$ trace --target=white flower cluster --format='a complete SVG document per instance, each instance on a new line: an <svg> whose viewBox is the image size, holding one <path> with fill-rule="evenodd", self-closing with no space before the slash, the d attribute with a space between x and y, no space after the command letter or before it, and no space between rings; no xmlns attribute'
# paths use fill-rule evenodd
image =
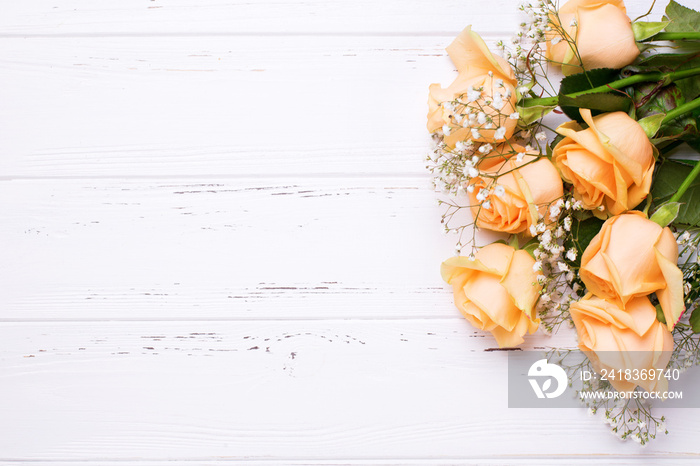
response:
<svg viewBox="0 0 700 466"><path fill-rule="evenodd" d="M533 269L537 274L538 283L542 286L538 308L540 315L543 319L545 330L551 331L556 324L546 318L553 315L559 318L562 310L568 309L570 302L580 299L580 292L584 290L577 281L577 274L572 268L570 264L578 258L578 251L571 240L571 232L573 221L573 212L583 210L583 203L572 198L561 199L550 205L546 214L535 224L530 227L530 233L539 243L537 247L533 252L535 263Z"/></svg>
<svg viewBox="0 0 700 466"><path fill-rule="evenodd" d="M469 129L471 139L478 140L483 138L482 130L494 130L493 140L502 140L506 137L507 127L498 125L506 119L518 119L519 115L511 105L512 91L501 79L494 79L492 83L492 88L487 90L483 86L477 87L470 86L464 94L462 94L452 101L441 102L440 105L449 117L449 124L442 125L441 134L447 136L460 129ZM488 74L490 78L494 77L493 72L489 70Z"/></svg>
<svg viewBox="0 0 700 466"><path fill-rule="evenodd" d="M467 190L471 192L474 188L470 183L471 179L478 177L480 173L477 167L481 157L480 145L476 144L470 140L457 142L454 149L448 148L440 138L436 136L434 148L428 155L426 159L429 163L426 167L434 176L434 185L445 194L451 194L455 195Z"/></svg>
<svg viewBox="0 0 700 466"><path fill-rule="evenodd" d="M528 70L528 62L535 62L544 54L546 38L545 34L552 30L550 15L556 14L555 4L550 0L541 0L537 2L523 2L519 7L524 19L520 24L519 30L508 45L502 41L497 42L497 46L502 56L508 60L514 67L518 76L528 76L532 70ZM523 79L528 82L531 79Z"/></svg>

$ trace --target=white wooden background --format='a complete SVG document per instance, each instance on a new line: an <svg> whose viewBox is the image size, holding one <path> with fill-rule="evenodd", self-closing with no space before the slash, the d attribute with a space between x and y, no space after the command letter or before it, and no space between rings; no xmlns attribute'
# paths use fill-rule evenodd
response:
<svg viewBox="0 0 700 466"><path fill-rule="evenodd" d="M439 226L440 211L422 160L429 144L425 126L427 87L431 82L449 83L455 72L443 48L469 23L490 42L510 36L519 21L515 1L429 0L1 0L0 11L0 465L54 465L397 464L698 464L700 425L697 410L667 412L671 434L644 448L616 440L599 420L580 410L508 410L506 394L506 352L491 351L495 341L472 329L453 308L450 291L439 279L439 263L452 254L453 239L444 237ZM539 336L528 343L531 348L568 343L569 338ZM631 17L644 11L648 2L627 0Z"/></svg>

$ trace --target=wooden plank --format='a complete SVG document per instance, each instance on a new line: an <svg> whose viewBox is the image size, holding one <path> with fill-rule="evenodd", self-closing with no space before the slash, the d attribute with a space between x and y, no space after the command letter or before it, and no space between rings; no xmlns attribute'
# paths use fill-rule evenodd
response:
<svg viewBox="0 0 700 466"><path fill-rule="evenodd" d="M699 429L694 410L674 410L667 424L673 432L642 450L632 442L623 444L607 432L601 420L588 416L583 409L507 409L507 352L482 352L489 344L483 336L474 335L462 319L403 321L188 322L20 323L0 323L0 414L4 428L0 441L2 462L32 460L75 461L107 459L111 461L185 459L192 461L235 460L305 460L314 461L391 459L470 458L510 464L510 454L517 460L543 457L571 459L578 455L630 458L639 454L677 458L700 453L696 439ZM562 346L564 339L531 338L528 348L541 344Z"/></svg>
<svg viewBox="0 0 700 466"><path fill-rule="evenodd" d="M439 263L453 254L455 238L444 236L439 222L442 209L426 177L377 179L335 178L282 179L56 180L19 180L0 182L0 211L5 219L0 225L0 283L0 320L138 319L263 319L448 317L455 316L450 290L439 277Z"/></svg>
<svg viewBox="0 0 700 466"><path fill-rule="evenodd" d="M613 460L616 466L636 466L643 460L660 466L693 465L697 464L698 458L694 455L676 456L663 454L641 455L621 455L593 457L584 455L570 456L566 455L546 456L533 455L526 457L520 457L513 455L459 458L443 458L415 459L411 458L391 459L382 458L362 459L332 458L308 460L287 458L270 460L250 459L223 459L215 460L191 459L155 460L151 461L137 460L128 460L129 466L190 466L194 464L198 466L226 466L230 465L279 466L281 462L289 466L316 466L320 465L333 466L455 466L480 464L488 464L522 466L577 466L598 465L609 466ZM75 466L73 461L48 460L44 461L0 462L0 466ZM113 462L103 459L95 461L81 461L80 466L102 466ZM116 465L125 463L117 460Z"/></svg>
<svg viewBox="0 0 700 466"><path fill-rule="evenodd" d="M344 174L423 174L429 139L425 126L428 85L435 81L449 82L455 72L443 49L453 37L396 37L196 37L3 39L0 51L0 127L0 173L5 177L128 176Z"/></svg>
<svg viewBox="0 0 700 466"><path fill-rule="evenodd" d="M478 30L511 34L522 19L517 9L519 0L496 0L488 2L476 2L468 0L436 0L429 2L417 0L387 0L380 2L368 0L327 0L319 1L289 0L283 1L261 0L253 2L242 0L153 0L146 2L135 0L65 0L57 4L48 0L37 0L30 2L5 2L0 20L0 30L6 35L41 34L45 35L166 34L245 34L255 33L276 34L454 34L470 23ZM629 16L633 18L646 12L651 2L644 0L626 0ZM654 20L659 20L666 3L656 5ZM682 4L693 6L691 0L680 0Z"/></svg>
<svg viewBox="0 0 700 466"><path fill-rule="evenodd" d="M370 0L349 1L345 0L305 1L296 0L276 1L266 0L251 2L243 0L154 0L147 2L135 0L104 0L96 3L89 0L69 0L58 3L45 0L29 2L6 2L0 22L0 30L5 34L92 34L96 35L111 34L244 34L255 33L278 34L334 34L345 33L382 34L432 34L445 32L456 33L469 22L491 31L511 31L517 24L517 0L498 0L490 3L453 0L438 0L431 2L416 0L374 2ZM499 12L499 22L492 21L494 12Z"/></svg>

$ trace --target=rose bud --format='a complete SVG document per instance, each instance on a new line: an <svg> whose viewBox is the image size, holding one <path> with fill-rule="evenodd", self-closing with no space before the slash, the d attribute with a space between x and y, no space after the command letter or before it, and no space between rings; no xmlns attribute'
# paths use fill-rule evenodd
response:
<svg viewBox="0 0 700 466"><path fill-rule="evenodd" d="M563 183L554 165L545 157L539 157L535 151L526 152L524 148L516 145L501 145L483 158L481 163L477 165L480 175L470 180L474 187L469 196L472 214L478 227L495 231L516 234L527 230L541 218L545 216L551 204L563 197ZM487 203L478 198L488 192Z"/></svg>
<svg viewBox="0 0 700 466"><path fill-rule="evenodd" d="M557 132L565 137L553 149L552 161L560 172L563 179L574 186L574 197L583 203L584 208L591 210L597 217L604 218L610 215L617 215L638 205L649 194L654 166L654 156L653 147L640 125L633 119L623 112L614 112L592 117L589 109L581 109L580 113L589 127L584 129L574 121L567 122L557 128Z"/></svg>
<svg viewBox="0 0 700 466"><path fill-rule="evenodd" d="M669 330L673 329L685 308L683 298L683 274L677 265L678 255L678 246L670 229L661 227L639 211L630 211L624 214L610 218L602 226L600 231L591 241L582 255L579 275L589 291L624 308L634 297L645 296L655 292L658 298Z"/></svg>
<svg viewBox="0 0 700 466"><path fill-rule="evenodd" d="M514 347L524 342L523 335L528 332L532 334L538 327L539 321L536 317L535 307L541 287L537 283L533 267L535 260L524 250L516 250L512 247L501 243L493 243L480 249L473 260L462 256L448 259L441 265L441 275L445 281L453 286L455 305L468 321L477 328L491 332L500 347Z"/></svg>
<svg viewBox="0 0 700 466"><path fill-rule="evenodd" d="M586 70L598 68L608 68L619 69L632 63L640 53L636 43L630 20L626 13L626 9L622 0L570 0L559 9L557 14L550 14L551 30L546 33L547 43L546 58L556 64L560 64L565 75L582 72L581 63ZM570 44L573 39L575 48Z"/></svg>
<svg viewBox="0 0 700 466"><path fill-rule="evenodd" d="M596 372L606 377L616 390L626 392L634 390L637 385L649 391L665 392L668 388L668 381L659 372L665 369L670 359L673 348L673 338L669 330L656 319L656 310L646 296L631 299L624 308L590 294L579 301L571 304L570 313L575 325L579 339L579 348L586 353Z"/></svg>
<svg viewBox="0 0 700 466"><path fill-rule="evenodd" d="M467 26L460 34L446 49L458 72L458 76L450 86L444 89L438 84L431 84L429 90L429 107L427 128L432 133L442 128L448 127L444 140L449 147L454 147L458 141L501 142L511 137L517 125L517 120L509 117L515 110L516 98L515 87L517 83L514 73L509 64L502 58L491 53L482 39Z"/></svg>

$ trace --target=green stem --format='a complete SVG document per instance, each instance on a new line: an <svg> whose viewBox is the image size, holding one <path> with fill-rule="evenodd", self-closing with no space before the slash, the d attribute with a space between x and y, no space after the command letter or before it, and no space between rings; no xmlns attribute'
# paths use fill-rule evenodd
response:
<svg viewBox="0 0 700 466"><path fill-rule="evenodd" d="M700 163L697 163L694 167L692 171L689 173L676 192L668 202L679 202L679 201L683 195L700 173Z"/></svg>
<svg viewBox="0 0 700 466"><path fill-rule="evenodd" d="M642 41L643 42L655 41L676 40L700 40L700 32L662 32L657 34Z"/></svg>
<svg viewBox="0 0 700 466"><path fill-rule="evenodd" d="M696 99L677 107L674 109L668 112L662 121L662 125L670 123L673 120L700 107L700 98L696 98Z"/></svg>
<svg viewBox="0 0 700 466"><path fill-rule="evenodd" d="M575 97L586 94L605 93L639 83L663 81L668 83L694 76L700 75L700 66L692 69L666 73L658 72L639 74L611 82L607 84L590 89L568 94L567 97ZM559 95L554 97L541 98L523 99L523 107L542 106L553 106L558 104Z"/></svg>

